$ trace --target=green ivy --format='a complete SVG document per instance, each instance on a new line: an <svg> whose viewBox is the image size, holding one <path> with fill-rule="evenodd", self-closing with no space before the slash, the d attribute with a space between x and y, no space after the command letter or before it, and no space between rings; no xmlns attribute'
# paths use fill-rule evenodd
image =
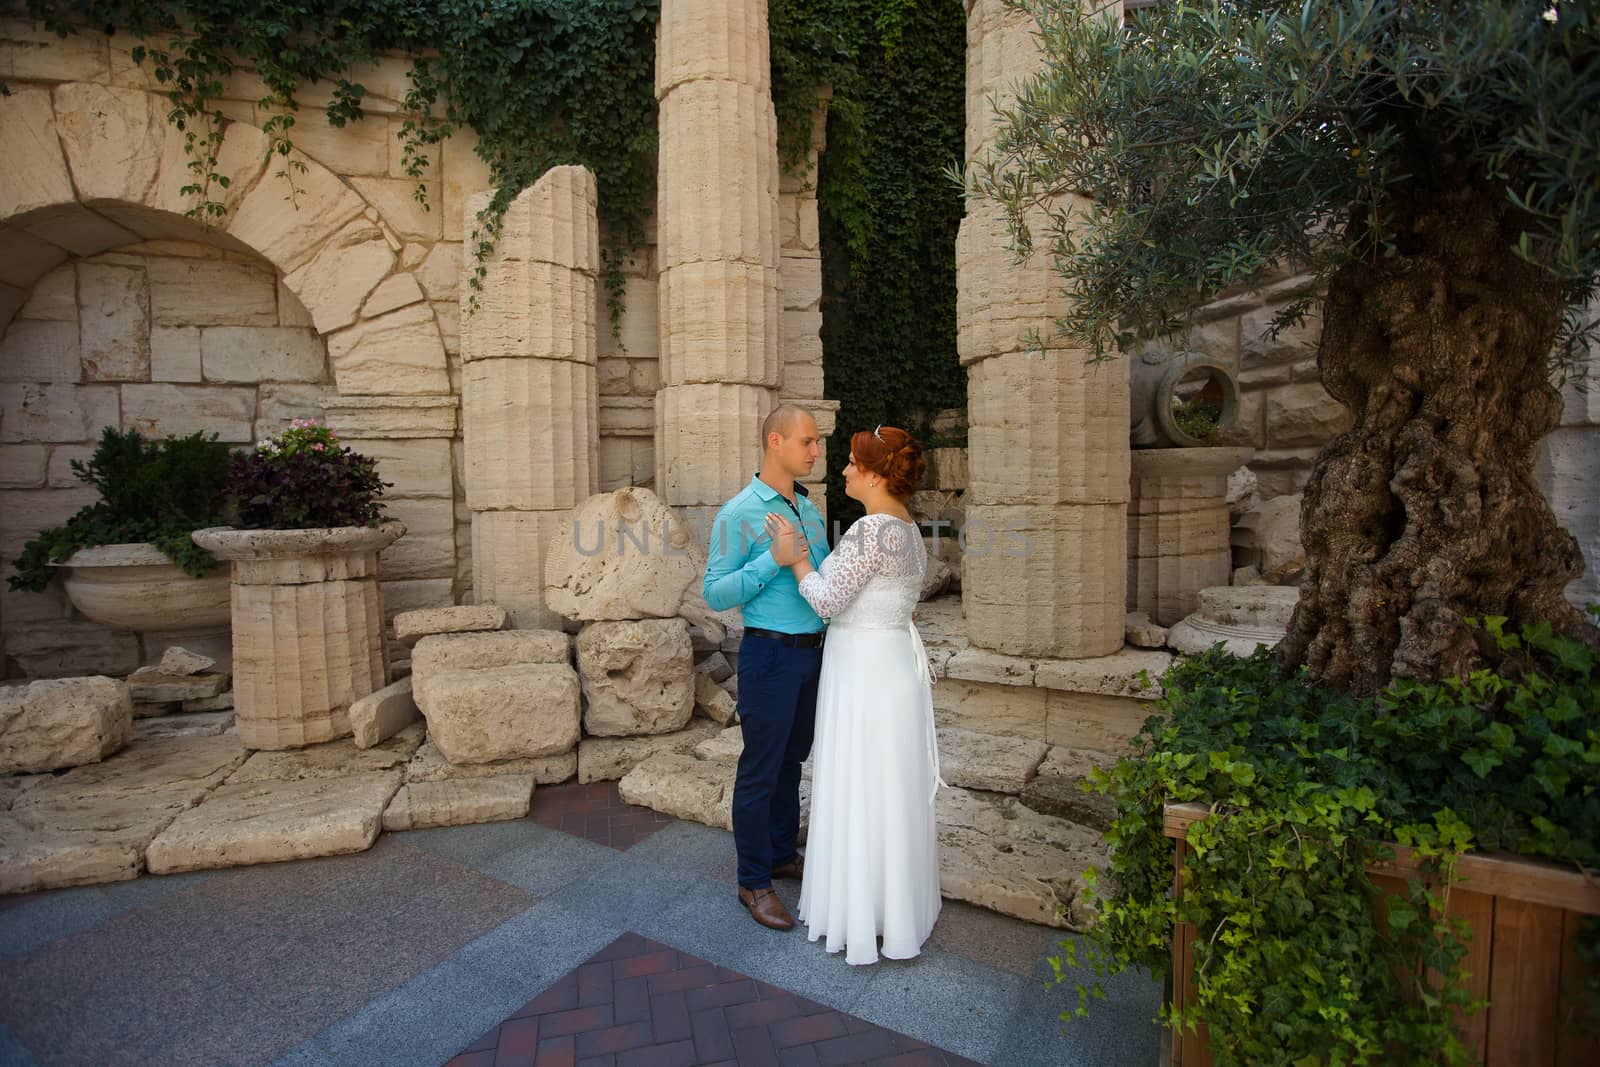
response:
<svg viewBox="0 0 1600 1067"><path fill-rule="evenodd" d="M99 500L81 509L62 526L45 530L24 545L7 584L12 590L43 591L52 575L51 564L62 563L80 548L148 541L191 576L203 576L216 565L213 557L190 540L191 531L224 523L222 491L231 459L230 449L213 435L200 434L147 441L135 429L122 433L107 427L89 460L70 463L76 479L98 490Z"/></svg>
<svg viewBox="0 0 1600 1067"><path fill-rule="evenodd" d="M1381 922L1367 865L1392 854L1391 842L1411 847L1445 873L1468 848L1500 849L1600 869L1600 732L1591 713L1600 703L1600 653L1540 625L1505 634L1503 619L1487 619L1481 632L1497 667L1435 684L1398 680L1377 699L1306 685L1303 670L1285 676L1269 651L1239 660L1218 649L1177 662L1163 680L1166 694L1136 740L1136 754L1097 776L1096 788L1115 796L1119 814L1106 838L1114 856L1096 930L1054 962L1058 982L1080 961L1102 976L1132 966L1165 971L1174 924L1193 923L1196 997L1182 1012L1167 1011L1166 1022L1183 1027L1206 1023L1217 1065L1477 1062L1453 1029L1452 1010L1473 1010L1462 975L1466 929L1444 916L1448 879L1412 880L1405 896L1388 898ZM1182 893L1172 895L1175 843L1164 834L1164 803L1204 802L1213 814L1189 827ZM1591 921L1579 931L1579 956L1600 960L1600 929ZM1085 1013L1097 987L1079 986L1076 1012ZM1585 1014L1600 1019L1593 982ZM1446 976L1437 987L1428 980L1429 970Z"/></svg>

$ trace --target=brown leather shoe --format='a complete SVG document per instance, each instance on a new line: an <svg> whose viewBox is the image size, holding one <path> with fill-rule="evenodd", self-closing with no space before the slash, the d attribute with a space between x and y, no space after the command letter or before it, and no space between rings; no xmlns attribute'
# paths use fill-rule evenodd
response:
<svg viewBox="0 0 1600 1067"><path fill-rule="evenodd" d="M804 859L803 855L797 855L793 861L773 868L771 874L776 878L799 880L803 879L804 869Z"/></svg>
<svg viewBox="0 0 1600 1067"><path fill-rule="evenodd" d="M772 888L754 890L740 886L738 890L738 901L749 910L753 918L760 924L772 929L786 931L793 928L796 923Z"/></svg>

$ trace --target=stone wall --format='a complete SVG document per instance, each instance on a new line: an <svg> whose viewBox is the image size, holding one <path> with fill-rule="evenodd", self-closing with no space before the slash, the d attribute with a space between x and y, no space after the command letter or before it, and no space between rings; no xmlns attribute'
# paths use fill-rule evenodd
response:
<svg viewBox="0 0 1600 1067"><path fill-rule="evenodd" d="M404 172L399 134L409 59L386 55L352 74L367 85L366 119L334 130L313 110L329 100L325 86L305 87L293 159L304 166L290 189L260 130L266 86L247 65L228 78L217 105L226 119L218 169L230 177L224 220L208 227L184 217L193 202L179 192L189 178L181 137L164 119L169 105L149 71L131 60L132 39L89 33L62 40L17 17L0 17L0 78L13 90L0 107L0 381L0 570L6 570L23 542L93 498L70 477L69 460L86 455L104 425L159 434L205 429L241 447L297 417L323 416L360 451L378 458L389 511L409 532L381 557L387 612L472 601L471 520L464 473L460 301L469 200L490 186L469 130L433 149L420 205ZM601 490L655 481L655 394L660 387L657 258L653 228L626 264L625 311L615 337L603 309L598 330L599 462ZM780 182L779 218L784 370L780 395L814 408L827 431L832 407L821 399L820 270L814 181L824 126L819 108L810 158ZM123 674L146 655L137 640L73 618L58 588L43 594L0 593L0 672L18 674L14 640L25 630L61 661Z"/></svg>

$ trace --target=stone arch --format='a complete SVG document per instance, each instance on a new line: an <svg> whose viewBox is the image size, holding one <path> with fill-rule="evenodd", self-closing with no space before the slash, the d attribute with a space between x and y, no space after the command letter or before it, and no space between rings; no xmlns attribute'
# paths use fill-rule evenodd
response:
<svg viewBox="0 0 1600 1067"><path fill-rule="evenodd" d="M0 101L0 229L0 329L10 322L36 280L71 256L90 256L122 245L151 240L197 240L259 255L274 265L327 341L336 387L342 395L437 395L450 393L444 345L436 317L414 276L398 268L399 241L384 225L375 208L331 170L299 152L291 153L298 192L291 203L285 183L268 164L268 137L248 123L229 123L218 155L218 170L230 180L221 198L228 211L219 226L204 225L184 215L192 200L180 191L190 180L184 134L166 121L166 100L156 93L74 81L50 87L19 86Z"/></svg>

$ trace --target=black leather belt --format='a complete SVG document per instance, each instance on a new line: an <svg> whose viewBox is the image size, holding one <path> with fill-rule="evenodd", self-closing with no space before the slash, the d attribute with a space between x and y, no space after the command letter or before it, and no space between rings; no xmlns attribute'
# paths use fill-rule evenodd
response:
<svg viewBox="0 0 1600 1067"><path fill-rule="evenodd" d="M752 636L776 641L791 647L809 648L823 646L825 631L794 634L754 627L745 627L744 636Z"/></svg>

